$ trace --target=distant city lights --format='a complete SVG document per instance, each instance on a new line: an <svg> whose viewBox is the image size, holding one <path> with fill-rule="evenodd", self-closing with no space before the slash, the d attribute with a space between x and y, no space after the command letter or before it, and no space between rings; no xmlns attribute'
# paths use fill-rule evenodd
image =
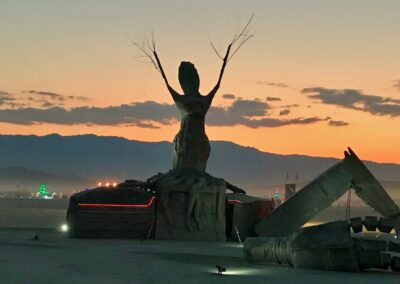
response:
<svg viewBox="0 0 400 284"><path fill-rule="evenodd" d="M114 188L118 186L118 183L114 181L114 182L107 181L105 182L99 182L97 183L97 187L103 187L101 186L108 187L114 187Z"/></svg>

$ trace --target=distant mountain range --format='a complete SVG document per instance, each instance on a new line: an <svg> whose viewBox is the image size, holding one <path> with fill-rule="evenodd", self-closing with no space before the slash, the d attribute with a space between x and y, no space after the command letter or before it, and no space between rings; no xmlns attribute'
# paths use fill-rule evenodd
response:
<svg viewBox="0 0 400 284"><path fill-rule="evenodd" d="M145 142L129 140L118 137L106 137L93 135L63 136L54 134L44 136L0 135L0 169L0 184L7 179L21 180L30 176L38 181L37 176L41 176L56 183L74 186L92 184L97 181L134 179L145 179L159 172L167 172L171 167L171 142ZM254 148L240 146L231 142L221 141L212 141L211 145L212 149L207 171L216 176L222 177L231 182L246 189L256 190L285 183L287 172L292 180L296 172L299 177L299 182L309 181L337 162L339 159L331 158L313 157L301 155L284 155L262 152ZM371 162L366 162L367 166L379 180L389 181L395 184L400 181L400 164L383 164ZM79 181L74 184L72 181Z"/></svg>

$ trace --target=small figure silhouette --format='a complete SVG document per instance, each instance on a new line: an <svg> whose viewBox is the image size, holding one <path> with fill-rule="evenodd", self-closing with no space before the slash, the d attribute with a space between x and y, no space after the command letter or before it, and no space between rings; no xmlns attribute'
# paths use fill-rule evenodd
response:
<svg viewBox="0 0 400 284"><path fill-rule="evenodd" d="M226 272L226 268L220 265L216 265L216 266L218 273L219 274L223 274L221 273Z"/></svg>

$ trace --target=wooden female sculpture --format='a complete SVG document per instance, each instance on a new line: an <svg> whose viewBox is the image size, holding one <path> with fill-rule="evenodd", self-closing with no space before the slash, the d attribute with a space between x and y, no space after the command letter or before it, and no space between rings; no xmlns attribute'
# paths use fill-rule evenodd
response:
<svg viewBox="0 0 400 284"><path fill-rule="evenodd" d="M183 95L178 94L170 85L161 64L157 54L155 50L153 50L157 65L172 97L181 115L181 125L180 130L175 137L173 143L173 169L187 168L196 169L201 171L205 171L210 152L210 144L207 136L205 132L205 117L215 95L219 88L225 68L229 56L231 45L229 45L223 63L217 83L207 96L202 96L199 92L199 86L200 82L198 73L194 65L189 62L181 62L179 69L179 81L183 91Z"/></svg>
<svg viewBox="0 0 400 284"><path fill-rule="evenodd" d="M227 63L245 42L253 36L249 31L253 17L251 17L241 32L235 35L232 40L227 49L224 58L219 54L212 43L211 44L214 50L223 62L216 85L208 94L204 96L200 94L199 89L200 81L198 73L194 65L190 62L181 62L179 69L179 81L183 92L183 96L174 90L169 83L155 48L155 42L153 38L151 42L147 39L142 42L134 44L141 52L145 58L149 59L155 68L160 72L169 91L181 115L181 125L180 130L175 137L173 143L173 169L194 169L204 172L206 168L210 152L210 144L207 136L205 132L205 117L212 103L214 97L220 86L225 69ZM233 46L236 46L233 52L230 51Z"/></svg>
<svg viewBox="0 0 400 284"><path fill-rule="evenodd" d="M183 96L174 90L169 83L156 50L154 38L150 41L147 37L141 42L133 44L140 50L144 58L148 58L155 68L160 72L170 94L181 115L181 124L180 129L173 141L173 169L165 173L160 173L148 179L142 186L156 192L158 203L156 227L156 239L205 240L222 241L226 239L225 211L226 207L225 191L229 189L236 193L245 193L245 191L227 182L223 179L214 177L205 172L210 152L210 144L205 131L205 117L220 86L227 62L252 35L248 33L252 18L252 16L242 31L234 36L222 58L211 42L212 47L222 61L222 65L217 82L213 89L205 97L199 93L200 78L195 67L191 62L181 62L179 69L179 81L183 92Z"/></svg>

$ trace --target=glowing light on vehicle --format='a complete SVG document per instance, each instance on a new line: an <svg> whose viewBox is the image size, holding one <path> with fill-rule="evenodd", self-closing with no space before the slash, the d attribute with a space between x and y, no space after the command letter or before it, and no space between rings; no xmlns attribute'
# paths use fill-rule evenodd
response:
<svg viewBox="0 0 400 284"><path fill-rule="evenodd" d="M229 203L235 203L238 204L243 202L240 200L228 200Z"/></svg>
<svg viewBox="0 0 400 284"><path fill-rule="evenodd" d="M100 187L102 186L102 182L98 182L97 186Z"/></svg>
<svg viewBox="0 0 400 284"><path fill-rule="evenodd" d="M117 185L117 183L115 182L111 185L114 187L118 186Z"/></svg>
<svg viewBox="0 0 400 284"><path fill-rule="evenodd" d="M67 224L63 224L62 226L61 224L60 230L63 232L67 232L68 230L68 225Z"/></svg>
<svg viewBox="0 0 400 284"><path fill-rule="evenodd" d="M111 186L110 185L110 183L108 182L104 185L107 187Z"/></svg>
<svg viewBox="0 0 400 284"><path fill-rule="evenodd" d="M149 201L145 204L104 204L86 203L79 203L78 206L83 207L94 207L113 208L146 208L150 207L156 198L155 196L152 196Z"/></svg>

